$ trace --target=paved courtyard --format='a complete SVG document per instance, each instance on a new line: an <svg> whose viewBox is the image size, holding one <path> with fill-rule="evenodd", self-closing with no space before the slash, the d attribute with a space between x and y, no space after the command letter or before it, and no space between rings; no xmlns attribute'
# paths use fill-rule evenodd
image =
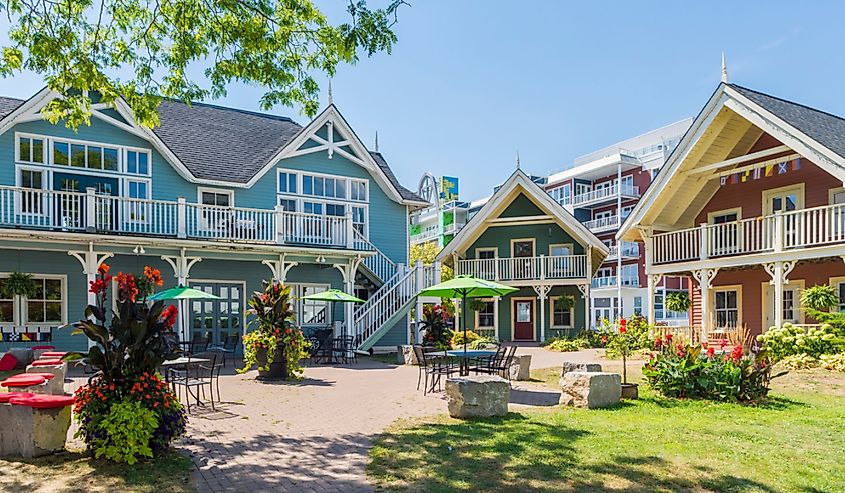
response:
<svg viewBox="0 0 845 493"><path fill-rule="evenodd" d="M365 474L369 448L374 438L398 418L439 414L447 411L443 392L424 396L416 387L418 368L410 366L399 366L366 359L356 365L307 367L305 381L294 383L262 383L254 380L255 372L237 376L229 367L229 374L221 377L222 404L214 412L209 408L194 411L191 417L188 436L180 445L189 452L197 468L194 477L200 491L262 492L291 491L372 491ZM560 395L529 383L515 385L511 397L512 405L555 405ZM532 354L537 368L557 366L564 360L595 360L597 356L595 352L552 353L539 348L522 348L517 352Z"/></svg>

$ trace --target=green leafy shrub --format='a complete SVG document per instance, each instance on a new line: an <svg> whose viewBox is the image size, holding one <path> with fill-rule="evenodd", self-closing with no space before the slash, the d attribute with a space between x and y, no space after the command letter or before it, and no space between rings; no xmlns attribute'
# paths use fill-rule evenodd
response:
<svg viewBox="0 0 845 493"><path fill-rule="evenodd" d="M780 328L772 328L757 337L758 342L766 349L774 361L779 361L786 357L795 355L804 354L817 358L824 354L833 354L845 350L845 338L841 331L826 323L818 327L812 327L806 328L786 323Z"/></svg>
<svg viewBox="0 0 845 493"><path fill-rule="evenodd" d="M484 349L489 346L496 343L492 338L486 337L479 337L479 338L469 343L468 344L468 348L473 349Z"/></svg>
<svg viewBox="0 0 845 493"><path fill-rule="evenodd" d="M822 355L819 359L821 367L827 370L837 371L841 372L845 372L845 353L841 353L837 354L827 355Z"/></svg>
<svg viewBox="0 0 845 493"><path fill-rule="evenodd" d="M839 304L839 297L836 288L828 284L810 286L802 291L800 300L802 306L816 310L826 310Z"/></svg>
<svg viewBox="0 0 845 493"><path fill-rule="evenodd" d="M571 352L590 348L591 346L588 340L581 338L570 339L562 338L550 339L545 346L549 351L564 352Z"/></svg>
<svg viewBox="0 0 845 493"><path fill-rule="evenodd" d="M153 454L150 444L151 439L158 425L158 420L154 412L144 407L141 402L127 400L112 404L108 413L99 424L100 436L91 443L96 458L104 457L113 461L133 464L141 457L151 458Z"/></svg>
<svg viewBox="0 0 845 493"><path fill-rule="evenodd" d="M764 350L746 355L741 345L736 346L727 354L717 354L712 347L673 344L671 337L662 342L657 353L653 354L643 369L643 374L650 386L667 397L705 399L733 402L756 402L768 395L771 377L771 362Z"/></svg>
<svg viewBox="0 0 845 493"><path fill-rule="evenodd" d="M627 346L631 352L652 348L652 326L645 317L634 315L627 319L620 319L615 322L604 319L601 327L598 332L599 340L603 347L607 346L606 356L613 358L617 358L622 356L617 345L607 345L618 333L617 327L622 327L622 320L625 320L626 336Z"/></svg>
<svg viewBox="0 0 845 493"><path fill-rule="evenodd" d="M805 353L787 356L778 362L779 365L786 369L793 370L802 370L815 368L819 366L819 360Z"/></svg>
<svg viewBox="0 0 845 493"><path fill-rule="evenodd" d="M464 331L455 331L451 332L451 338L450 343L452 348L463 347L464 341ZM478 341L483 338L475 332L471 330L466 330L466 342L469 348L474 342Z"/></svg>

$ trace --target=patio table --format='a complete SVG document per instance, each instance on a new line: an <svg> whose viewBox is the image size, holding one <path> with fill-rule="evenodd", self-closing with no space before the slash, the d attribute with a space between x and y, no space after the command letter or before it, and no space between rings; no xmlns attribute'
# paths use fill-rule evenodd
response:
<svg viewBox="0 0 845 493"><path fill-rule="evenodd" d="M481 359L493 357L497 352L494 350L467 350L460 349L456 350L437 351L426 353L426 356L460 358L460 375L465 376L469 375L469 360L476 359Z"/></svg>

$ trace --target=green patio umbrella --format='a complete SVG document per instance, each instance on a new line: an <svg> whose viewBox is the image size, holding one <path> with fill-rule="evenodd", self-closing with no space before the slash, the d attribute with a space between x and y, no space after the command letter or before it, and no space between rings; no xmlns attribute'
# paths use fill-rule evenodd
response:
<svg viewBox="0 0 845 493"><path fill-rule="evenodd" d="M479 298L503 296L513 292L518 291L518 289L495 282L482 279L467 275L462 275L420 291L420 296L429 296L445 298L461 298L462 302L461 307L463 320L464 344L464 352L466 353L467 340L466 337L467 328L466 311L466 298Z"/></svg>
<svg viewBox="0 0 845 493"><path fill-rule="evenodd" d="M187 315L183 305L183 300L205 299L210 300L218 300L222 298L200 290L180 285L179 286L156 293L146 298L150 301L154 301L175 300L179 302L180 317L180 321L182 325L182 337L187 339L188 329L188 323L185 318Z"/></svg>
<svg viewBox="0 0 845 493"><path fill-rule="evenodd" d="M307 295L300 298L303 299L318 301L327 301L332 303L332 313L334 313L334 303L340 302L341 303L364 303L365 301L337 289L329 289L322 292Z"/></svg>

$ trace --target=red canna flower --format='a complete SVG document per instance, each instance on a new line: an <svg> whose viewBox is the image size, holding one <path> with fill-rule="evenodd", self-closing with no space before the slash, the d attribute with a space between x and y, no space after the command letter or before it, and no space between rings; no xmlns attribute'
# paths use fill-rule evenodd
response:
<svg viewBox="0 0 845 493"><path fill-rule="evenodd" d="M619 332L622 333L626 333L626 327L625 325L621 325L619 329Z"/></svg>
<svg viewBox="0 0 845 493"><path fill-rule="evenodd" d="M671 333L667 333L665 337L667 343L672 341L673 335Z"/></svg>
<svg viewBox="0 0 845 493"><path fill-rule="evenodd" d="M163 281L160 270L146 266L144 268L144 274L150 283L159 286L163 286Z"/></svg>
<svg viewBox="0 0 845 493"><path fill-rule="evenodd" d="M706 353L708 358L713 358L715 353L715 352L714 348L710 347L708 348L707 349L707 353Z"/></svg>
<svg viewBox="0 0 845 493"><path fill-rule="evenodd" d="M170 305L164 309L161 315L161 319L166 328L169 329L175 325L177 318L178 313L178 309L174 305Z"/></svg>
<svg viewBox="0 0 845 493"><path fill-rule="evenodd" d="M105 263L102 263L98 268L98 274L102 276L103 276L107 275L110 269L109 265Z"/></svg>
<svg viewBox="0 0 845 493"><path fill-rule="evenodd" d="M654 346L658 349L661 348L661 347L663 343L663 339L661 337L657 337L654 342Z"/></svg>

